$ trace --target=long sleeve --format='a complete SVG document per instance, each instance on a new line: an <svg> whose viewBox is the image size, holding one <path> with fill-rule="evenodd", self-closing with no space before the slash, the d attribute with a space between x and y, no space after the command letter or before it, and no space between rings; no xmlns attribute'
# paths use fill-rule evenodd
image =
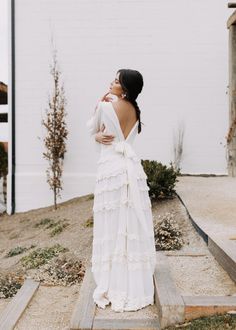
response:
<svg viewBox="0 0 236 330"><path fill-rule="evenodd" d="M102 103L100 100L99 103L97 105L95 113L92 116L86 123L89 133L93 140L95 148L96 151L99 152L101 148L101 144L95 140L95 134L100 130L101 124Z"/></svg>

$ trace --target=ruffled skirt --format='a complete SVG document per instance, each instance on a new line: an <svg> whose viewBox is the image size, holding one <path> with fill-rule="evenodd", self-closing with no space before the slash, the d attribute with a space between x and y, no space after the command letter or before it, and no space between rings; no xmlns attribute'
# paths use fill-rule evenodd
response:
<svg viewBox="0 0 236 330"><path fill-rule="evenodd" d="M148 192L149 188L146 181L147 177L139 159L133 160L133 166L137 181L140 195L143 213L148 233L145 234L135 211L135 207L129 197L129 181L126 164L124 159L120 157L99 159L95 186L93 211L94 221L93 228L92 265L91 269L97 286L93 293L94 302L102 309L111 302L111 309L118 312L129 311L135 311L150 304L154 304L154 288L153 275L156 263L156 256L151 203Z"/></svg>

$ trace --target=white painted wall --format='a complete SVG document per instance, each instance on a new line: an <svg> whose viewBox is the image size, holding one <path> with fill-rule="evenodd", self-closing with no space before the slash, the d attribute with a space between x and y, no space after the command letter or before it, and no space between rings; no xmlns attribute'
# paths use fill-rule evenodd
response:
<svg viewBox="0 0 236 330"><path fill-rule="evenodd" d="M86 130L85 123L91 115L98 100L107 90L118 69L123 68L132 68L140 71L144 78L144 89L138 100L142 114L143 130L136 140L135 147L142 159L154 159L168 165L173 158L173 131L178 129L178 125L182 120L185 126L184 155L181 166L183 173L204 173L227 174L225 138L228 126L228 97L226 93L228 81L228 31L226 27L226 21L231 12L223 0L154 0L36 0L16 0L16 170L16 212L42 207L52 204L53 198L45 179L46 162L42 157L43 145L38 136L43 137L41 122L47 102L47 95L51 82L49 67L52 55L50 40L53 31L68 101L68 118L69 137L64 167L64 185L63 200L93 192L97 155Z"/></svg>

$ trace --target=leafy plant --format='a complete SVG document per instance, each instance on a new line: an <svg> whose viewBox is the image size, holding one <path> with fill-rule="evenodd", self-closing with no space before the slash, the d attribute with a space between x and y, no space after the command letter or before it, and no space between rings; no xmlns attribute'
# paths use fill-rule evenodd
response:
<svg viewBox="0 0 236 330"><path fill-rule="evenodd" d="M43 226L53 223L54 223L54 220L49 218L45 218L41 220L34 225L34 227L37 227L35 228Z"/></svg>
<svg viewBox="0 0 236 330"><path fill-rule="evenodd" d="M178 224L173 218L173 214L168 212L163 216L163 220L159 223L155 223L154 226L155 243L157 251L158 250L179 250L183 245L183 243L182 234L179 228Z"/></svg>
<svg viewBox="0 0 236 330"><path fill-rule="evenodd" d="M35 227L42 227L40 226L47 228L45 229L53 228L50 234L51 237L56 235L62 232L64 228L66 228L69 224L67 221L67 219L64 219L56 221L54 219L46 218L44 219L43 219L37 223L36 222Z"/></svg>
<svg viewBox="0 0 236 330"><path fill-rule="evenodd" d="M21 287L22 285L22 279L20 279L12 274L8 274L4 276L2 275L0 275L0 298L6 299L9 298L13 297Z"/></svg>
<svg viewBox="0 0 236 330"><path fill-rule="evenodd" d="M85 268L81 260L78 260L68 259L64 256L60 258L57 258L44 266L42 270L43 271L38 274L40 281L49 282L57 285L70 286L77 283L81 282L84 276L85 270Z"/></svg>
<svg viewBox="0 0 236 330"><path fill-rule="evenodd" d="M50 234L51 238L52 237L62 232L64 228L66 228L69 224L69 223L59 220L55 225Z"/></svg>
<svg viewBox="0 0 236 330"><path fill-rule="evenodd" d="M29 248L25 247L18 246L14 248L13 248L7 253L5 257L11 257L22 253L30 249L35 247L37 245L31 245Z"/></svg>
<svg viewBox="0 0 236 330"><path fill-rule="evenodd" d="M167 198L173 198L176 192L174 188L177 181L178 183L177 177L180 173L180 171L175 169L171 162L169 167L159 162L155 161L145 160L141 160L141 163L147 176L147 183L150 189L149 191L149 195L152 200Z"/></svg>
<svg viewBox="0 0 236 330"><path fill-rule="evenodd" d="M28 255L21 258L20 260L22 264L26 269L37 268L42 265L46 263L51 259L56 256L60 254L59 253L68 251L68 248L65 248L59 244L55 244L54 246L50 247L43 248L39 248L34 251L33 251Z"/></svg>

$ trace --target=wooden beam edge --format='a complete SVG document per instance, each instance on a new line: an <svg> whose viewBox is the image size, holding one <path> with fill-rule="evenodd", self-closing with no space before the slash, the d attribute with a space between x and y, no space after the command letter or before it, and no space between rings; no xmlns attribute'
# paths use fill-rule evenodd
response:
<svg viewBox="0 0 236 330"><path fill-rule="evenodd" d="M156 268L154 274L155 296L155 303L157 306L159 312L160 324L162 328L179 323L184 322L185 310L185 305L181 295L175 284L175 283L171 275L171 272L167 256L165 255L163 251L157 251L157 263Z"/></svg>
<svg viewBox="0 0 236 330"><path fill-rule="evenodd" d="M234 306L236 310L236 296L189 296L183 295L182 297L186 306L232 306L230 307Z"/></svg>
<svg viewBox="0 0 236 330"><path fill-rule="evenodd" d="M70 321L70 328L71 330L80 329L91 329L92 327L93 322L95 314L96 306L94 302L92 301L92 297L93 291L95 287L95 284L91 270L91 266L87 267L83 280L82 284L79 291L79 295L72 314Z"/></svg>
<svg viewBox="0 0 236 330"><path fill-rule="evenodd" d="M19 289L17 293L8 304L4 310L0 313L0 330L10 330L14 328L17 323L32 299L34 295L40 284L41 283L33 280L34 279L29 278L24 281L24 282L20 289ZM22 302L22 298L24 299Z"/></svg>
<svg viewBox="0 0 236 330"><path fill-rule="evenodd" d="M132 329L137 330L135 329L152 330L160 330L160 324L158 318L154 319L155 318L143 319L101 319L95 318L93 325L93 330L118 329L127 330Z"/></svg>

